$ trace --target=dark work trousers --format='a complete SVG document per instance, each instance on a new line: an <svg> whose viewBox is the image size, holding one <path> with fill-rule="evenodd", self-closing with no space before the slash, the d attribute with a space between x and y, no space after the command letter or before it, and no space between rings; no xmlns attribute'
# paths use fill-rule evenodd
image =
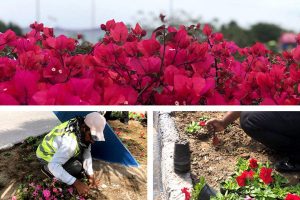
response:
<svg viewBox="0 0 300 200"><path fill-rule="evenodd" d="M83 163L81 157L82 159L81 155L79 158L78 156L70 159L64 164L62 166L69 174L77 178L81 178L81 173L83 170ZM54 177L50 171L49 172L48 166L48 162L42 159L39 159L41 163L50 174L48 175L52 175Z"/></svg>
<svg viewBox="0 0 300 200"><path fill-rule="evenodd" d="M258 141L268 147L279 152L297 156L298 154L300 157L300 112L281 112L279 111L273 112L241 112L240 121L241 128L252 138Z"/></svg>

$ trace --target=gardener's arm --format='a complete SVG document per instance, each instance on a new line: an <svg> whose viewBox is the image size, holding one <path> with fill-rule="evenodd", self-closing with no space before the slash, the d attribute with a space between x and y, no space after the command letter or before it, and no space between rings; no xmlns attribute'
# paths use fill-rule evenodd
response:
<svg viewBox="0 0 300 200"><path fill-rule="evenodd" d="M89 180L90 186L95 187L97 187L99 183L96 179L94 175L92 163L91 149L91 145L86 149L84 150L83 155L83 167L85 171L85 172L87 175Z"/></svg>
<svg viewBox="0 0 300 200"><path fill-rule="evenodd" d="M217 132L222 131L231 123L240 117L241 112L239 111L230 111L228 112L227 112L223 118L224 119L218 119L214 118L207 121L206 124L207 127L209 132L213 131Z"/></svg>

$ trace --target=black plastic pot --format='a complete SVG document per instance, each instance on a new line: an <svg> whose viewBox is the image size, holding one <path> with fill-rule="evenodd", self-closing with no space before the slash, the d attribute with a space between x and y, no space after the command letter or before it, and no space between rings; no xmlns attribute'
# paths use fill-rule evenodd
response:
<svg viewBox="0 0 300 200"><path fill-rule="evenodd" d="M211 200L209 199L213 196L216 196L216 193L212 188L211 189L209 185L205 184L198 197L198 200Z"/></svg>
<svg viewBox="0 0 300 200"><path fill-rule="evenodd" d="M176 173L186 173L190 171L191 167L191 156L190 152L189 143L187 140L178 140L175 142L174 153L174 169Z"/></svg>

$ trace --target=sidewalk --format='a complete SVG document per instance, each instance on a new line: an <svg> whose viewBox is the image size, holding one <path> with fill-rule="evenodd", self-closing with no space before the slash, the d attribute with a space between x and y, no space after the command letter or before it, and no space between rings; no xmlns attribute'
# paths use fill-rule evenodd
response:
<svg viewBox="0 0 300 200"><path fill-rule="evenodd" d="M4 148L9 148L15 144L20 142L30 136L37 136L49 131L59 123L59 121L54 114L50 111L0 111L0 150Z"/></svg>

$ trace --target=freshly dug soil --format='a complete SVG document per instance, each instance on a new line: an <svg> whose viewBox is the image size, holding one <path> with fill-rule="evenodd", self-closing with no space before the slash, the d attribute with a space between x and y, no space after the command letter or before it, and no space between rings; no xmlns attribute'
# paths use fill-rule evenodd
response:
<svg viewBox="0 0 300 200"><path fill-rule="evenodd" d="M186 128L192 121L199 122L199 118L204 116L210 119L213 118L217 118L221 119L225 114L227 112L174 112L173 117L181 138L189 139L190 145L192 162L191 163L191 172L193 181L196 182L201 176L205 177L206 182L218 191L220 183L228 178L234 171L236 163L240 157L247 159L250 158L254 158L261 162L270 162L272 166L277 159L283 158L282 156L253 140L243 132L239 124L239 119L227 127L227 129L216 134L220 140L220 143L216 146L212 144L212 137L207 132L205 127L196 133L187 133ZM299 183L300 179L300 173L287 173L282 174L287 177L291 184Z"/></svg>
<svg viewBox="0 0 300 200"><path fill-rule="evenodd" d="M96 177L100 180L99 190L91 190L90 195L95 199L115 199L117 194L119 200L133 200L147 199L147 128L137 121L130 120L128 126L117 120L107 122L116 132L120 132L119 136L132 154L138 161L140 164L140 168L126 167L116 164L107 163L102 161L96 160L93 161L93 166ZM32 145L18 144L11 149L0 152L0 199L11 199L15 192L18 186L28 174L33 174L36 180L42 180L46 178L40 170L40 164L35 155L35 151Z"/></svg>

